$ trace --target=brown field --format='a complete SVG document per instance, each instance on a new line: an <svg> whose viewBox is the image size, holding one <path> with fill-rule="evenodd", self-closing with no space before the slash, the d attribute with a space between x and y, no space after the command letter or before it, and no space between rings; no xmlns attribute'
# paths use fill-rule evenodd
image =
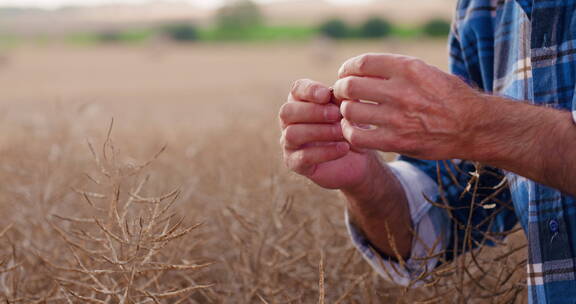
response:
<svg viewBox="0 0 576 304"><path fill-rule="evenodd" d="M0 55L0 215L0 300L9 303L413 303L417 301L493 303L525 300L524 268L517 269L524 253L501 257L524 240L515 234L510 242L481 256L491 274L487 276L470 266L471 279L448 273L437 285L406 291L377 277L350 246L343 221L344 204L336 192L322 190L282 168L276 114L293 80L304 77L331 83L342 60L364 52L395 52L418 56L445 69L446 65L444 41L390 42L323 45L293 44L238 44L175 46L170 45L79 47L50 46L10 49ZM110 137L106 136L112 118L114 122Z"/></svg>

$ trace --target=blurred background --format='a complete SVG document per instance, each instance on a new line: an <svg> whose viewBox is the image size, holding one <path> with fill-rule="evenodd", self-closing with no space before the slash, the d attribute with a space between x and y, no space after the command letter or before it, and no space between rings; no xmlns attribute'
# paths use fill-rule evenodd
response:
<svg viewBox="0 0 576 304"><path fill-rule="evenodd" d="M347 58L366 52L393 52L418 56L445 69L447 58L445 42L455 0L363 0L307 0L263 1L171 0L160 1L140 0L0 0L0 106L13 113L7 117L20 121L20 114L32 115L36 112L55 105L78 108L84 115L100 113L123 120L125 115L144 116L162 125L179 120L202 120L198 127L226 124L225 114L233 111L235 119L242 117L251 122L269 118L283 100L292 81L304 77L332 83L339 65ZM181 106L192 107L183 112Z"/></svg>
<svg viewBox="0 0 576 304"><path fill-rule="evenodd" d="M358 255L348 239L343 217L345 207L337 192L324 190L285 170L281 161L277 112L286 99L291 83L302 77L333 84L339 67L346 59L367 52L389 52L416 56L443 69L447 69L447 37L456 0L247 0L228 1L206 0L0 0L0 237L0 300L10 303L166 303L415 303L479 302L513 302L525 290L523 265L510 248L497 251L506 253L498 260L487 254L488 270L505 279L504 283L466 267L468 276L445 274L446 282L405 292L379 278ZM150 228L146 246L132 246L130 231L141 231L158 211L150 206L176 196L171 215ZM175 227L205 223L188 236L166 237L164 223ZM125 208L120 223L113 220L118 208ZM194 263L216 262L197 271ZM129 280L125 269L138 269Z"/></svg>

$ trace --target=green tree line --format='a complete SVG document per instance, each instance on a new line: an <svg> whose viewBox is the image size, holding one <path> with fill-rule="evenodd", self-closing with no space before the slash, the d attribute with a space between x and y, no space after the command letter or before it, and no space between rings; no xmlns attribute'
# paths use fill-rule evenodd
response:
<svg viewBox="0 0 576 304"><path fill-rule="evenodd" d="M422 36L435 37L446 37L450 30L450 23L442 19L434 19L418 27L409 28L393 24L384 18L376 16L368 18L363 22L357 25L352 25L339 18L335 18L324 21L317 26L270 26L266 24L258 5L248 0L237 0L219 9L214 17L214 25L209 27L200 27L189 21L175 22L147 30L122 30L104 31L97 34L95 40L102 42L120 42L141 41L159 35L177 42L211 41L290 40L298 40L309 39L316 36L323 36L333 39L378 39L393 36L409 38Z"/></svg>

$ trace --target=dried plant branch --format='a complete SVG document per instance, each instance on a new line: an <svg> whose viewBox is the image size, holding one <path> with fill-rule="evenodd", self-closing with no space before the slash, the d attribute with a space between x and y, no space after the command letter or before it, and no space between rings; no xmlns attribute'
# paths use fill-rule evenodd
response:
<svg viewBox="0 0 576 304"><path fill-rule="evenodd" d="M325 276L325 267L324 262L325 264L325 255L324 251L321 251L320 257L319 268L319 298L318 303L321 304L325 304L326 298Z"/></svg>
<svg viewBox="0 0 576 304"><path fill-rule="evenodd" d="M2 230L0 232L0 238L2 238L13 226L13 224L11 224L7 226Z"/></svg>
<svg viewBox="0 0 576 304"><path fill-rule="evenodd" d="M192 292L213 287L214 285L210 284L212 285L200 285L189 287L161 293L151 293L147 291L142 290L138 290L138 291L143 293L148 296L157 299L166 298L180 296L191 293Z"/></svg>

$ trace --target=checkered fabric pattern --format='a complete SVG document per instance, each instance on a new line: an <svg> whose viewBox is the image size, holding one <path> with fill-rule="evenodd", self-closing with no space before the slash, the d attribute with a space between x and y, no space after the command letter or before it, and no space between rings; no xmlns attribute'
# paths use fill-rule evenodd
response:
<svg viewBox="0 0 576 304"><path fill-rule="evenodd" d="M464 0L459 2L451 37L450 52L452 72L485 91L515 99L560 109L572 111L576 120L576 104L574 92L576 87L576 0ZM531 303L576 303L576 198L507 172L516 215L526 232L529 243L528 273L529 297Z"/></svg>
<svg viewBox="0 0 576 304"><path fill-rule="evenodd" d="M450 57L452 73L465 79L469 84L487 92L524 102L571 111L576 122L576 0L459 0L450 40ZM509 230L519 222L525 231L529 242L528 266L528 294L530 303L576 303L576 198L508 172L502 172L508 179L511 188L489 199L497 207L492 209L474 208L472 223L479 229L472 233L473 243L480 245L493 245L484 236L484 232L499 232ZM439 207L431 205L422 199L413 199L418 184L434 181L443 193L428 191L431 200L441 201L440 196L446 197L444 203L454 207L451 218L464 223L470 213L471 195L461 195L474 167L467 161L425 161L401 156L398 163L408 164L426 174L427 178L412 179L402 183L410 199L410 207L426 210L426 214L411 218L417 231L435 231L434 235L418 235L426 243L432 243L435 236L451 239L443 243L448 255L448 260L469 249L461 244L464 234L447 216L439 216ZM370 243L349 225L354 243L377 270L382 273L382 265L395 264L392 260L380 254L366 253L374 251ZM482 175L480 189L488 189L499 182L495 169L488 168L488 174ZM419 272L412 269L404 269L404 273L393 275L395 281L401 282ZM400 180L412 178L397 168L395 173ZM480 192L481 196L487 197L491 194ZM380 263L374 263L373 259L381 259ZM448 229L447 233L439 232Z"/></svg>

